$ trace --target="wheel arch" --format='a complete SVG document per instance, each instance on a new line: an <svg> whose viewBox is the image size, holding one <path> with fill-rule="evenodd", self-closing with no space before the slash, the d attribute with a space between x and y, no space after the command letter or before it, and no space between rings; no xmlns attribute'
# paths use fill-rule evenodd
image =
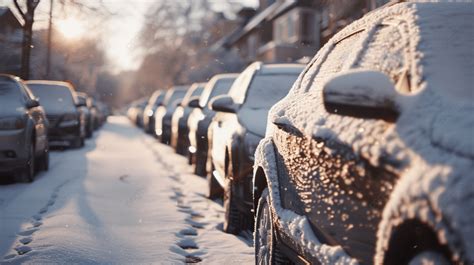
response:
<svg viewBox="0 0 474 265"><path fill-rule="evenodd" d="M388 265L408 264L410 260L420 253L427 250L433 250L440 253L450 261L452 258L452 253L448 246L440 243L435 229L428 224L417 219L409 219L393 228L388 243L387 250L383 256L383 264ZM399 254L403 252L403 256Z"/></svg>

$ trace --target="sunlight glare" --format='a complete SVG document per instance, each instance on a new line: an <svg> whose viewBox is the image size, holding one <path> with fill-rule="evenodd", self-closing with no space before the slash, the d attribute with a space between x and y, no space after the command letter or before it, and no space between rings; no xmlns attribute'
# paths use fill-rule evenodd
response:
<svg viewBox="0 0 474 265"><path fill-rule="evenodd" d="M73 18L67 18L69 19L62 20L57 22L56 24L59 31L63 36L69 39L74 39L79 37L83 35L85 31L83 24L78 20Z"/></svg>

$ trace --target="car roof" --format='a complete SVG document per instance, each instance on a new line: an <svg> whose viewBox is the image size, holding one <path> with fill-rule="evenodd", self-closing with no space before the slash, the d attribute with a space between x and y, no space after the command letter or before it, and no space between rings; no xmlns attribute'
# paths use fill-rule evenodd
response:
<svg viewBox="0 0 474 265"><path fill-rule="evenodd" d="M27 84L34 84L51 85L64 86L68 87L73 90L75 90L73 86L68 82L61 81L45 80L29 80L24 82Z"/></svg>

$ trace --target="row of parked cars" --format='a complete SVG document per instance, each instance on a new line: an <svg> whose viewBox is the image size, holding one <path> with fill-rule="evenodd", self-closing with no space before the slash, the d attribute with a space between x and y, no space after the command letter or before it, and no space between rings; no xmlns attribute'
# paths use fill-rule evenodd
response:
<svg viewBox="0 0 474 265"><path fill-rule="evenodd" d="M49 155L50 147L57 146L68 146L78 148L84 146L85 139L91 137L93 133L105 122L108 112L106 105L81 92L77 92L70 83L57 81L38 80L24 81L13 75L0 74L0 174L13 174L18 182L30 182L34 180L36 172L49 169Z"/></svg>
<svg viewBox="0 0 474 265"><path fill-rule="evenodd" d="M134 102L128 113L132 120L166 144L171 144L177 152L188 157L197 174L208 178L208 198L223 198L225 209L224 231L237 234L244 229L254 229L256 264L472 264L474 260L474 184L474 128L473 61L474 25L472 21L474 7L472 3L400 3L387 6L372 12L345 28L328 41L307 65L253 63L241 73L216 75L205 84L197 83L189 87L174 87L166 91L157 91L150 98Z"/></svg>

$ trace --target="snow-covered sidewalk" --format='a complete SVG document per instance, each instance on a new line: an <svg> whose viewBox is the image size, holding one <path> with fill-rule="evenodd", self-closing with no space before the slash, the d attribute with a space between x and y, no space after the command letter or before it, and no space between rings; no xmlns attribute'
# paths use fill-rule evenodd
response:
<svg viewBox="0 0 474 265"><path fill-rule="evenodd" d="M51 152L51 167L48 172L39 174L34 183L0 185L0 263L43 263L69 264L73 263L126 264L182 264L202 261L203 264L253 264L253 250L251 241L221 232L223 211L222 206L204 197L206 183L205 179L195 176L183 157L176 155L172 149L157 142L134 127L123 117L111 117L103 129L82 149Z"/></svg>

